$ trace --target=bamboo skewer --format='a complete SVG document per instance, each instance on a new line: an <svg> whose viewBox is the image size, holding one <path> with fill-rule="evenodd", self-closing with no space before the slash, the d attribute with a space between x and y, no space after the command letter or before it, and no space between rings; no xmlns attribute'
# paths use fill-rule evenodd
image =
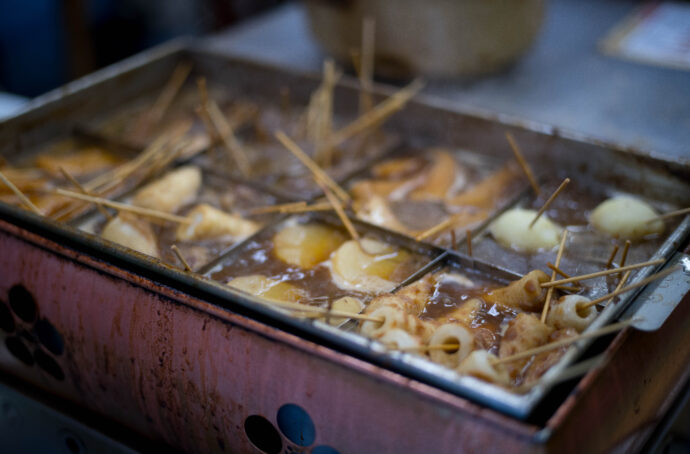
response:
<svg viewBox="0 0 690 454"><path fill-rule="evenodd" d="M622 253L620 262L619 266L621 267L624 266L626 261L630 246L631 246L631 242L630 240L626 240Z"/></svg>
<svg viewBox="0 0 690 454"><path fill-rule="evenodd" d="M545 323L547 315L549 310L550 304L553 294L554 288L552 287L547 290L545 302L541 316L541 322ZM559 266L563 254L568 233L567 229L564 229L562 235L556 259L555 267ZM556 278L556 272L554 269L551 276L551 282L554 282Z"/></svg>
<svg viewBox="0 0 690 454"><path fill-rule="evenodd" d="M360 116L370 111L373 106L373 102L371 94L373 84L374 60L375 21L375 19L367 16L363 19L362 28L361 48L359 77L360 87L360 99L359 97Z"/></svg>
<svg viewBox="0 0 690 454"><path fill-rule="evenodd" d="M335 211L338 216L352 238L360 244L360 248L364 250L361 245L360 241L360 237L354 226L345 212L340 202L324 183L318 180L315 176L314 180L320 187L324 193L329 203Z"/></svg>
<svg viewBox="0 0 690 454"><path fill-rule="evenodd" d="M96 191L101 194L109 189L125 180L142 168L146 168L147 164L154 160L156 156L163 152L171 139L166 135L162 135L157 138L145 149L133 159L119 166L111 171L104 173L85 183L83 186L87 191L92 193Z"/></svg>
<svg viewBox="0 0 690 454"><path fill-rule="evenodd" d="M12 183L0 170L0 179L4 184L10 188L10 189L20 200L29 210L39 215L42 215L41 211Z"/></svg>
<svg viewBox="0 0 690 454"><path fill-rule="evenodd" d="M415 80L410 84L380 103L375 106L365 114L359 117L349 124L336 132L331 136L330 145L336 147L355 135L371 127L379 124L392 114L399 110L413 97L422 89L424 84L419 80Z"/></svg>
<svg viewBox="0 0 690 454"><path fill-rule="evenodd" d="M605 267L606 269L610 269L612 265L619 248L618 244L614 244L614 246L606 263Z"/></svg>
<svg viewBox="0 0 690 454"><path fill-rule="evenodd" d="M629 278L631 271L626 271L618 283L616 289L613 291L620 291L620 290L625 284ZM613 301L613 297L606 303L608 304L612 302Z"/></svg>
<svg viewBox="0 0 690 454"><path fill-rule="evenodd" d="M454 229L452 229L450 233L451 233L451 246L452 250L457 250L458 246L457 242L456 233ZM469 255L471 256L471 249Z"/></svg>
<svg viewBox="0 0 690 454"><path fill-rule="evenodd" d="M472 233L471 229L467 229L466 231L467 249L467 253L471 258L472 254ZM451 232L454 233L454 231Z"/></svg>
<svg viewBox="0 0 690 454"><path fill-rule="evenodd" d="M186 81L192 69L192 65L188 63L180 63L175 69L171 77L155 102L150 112L149 117L151 124L155 125L159 122Z"/></svg>
<svg viewBox="0 0 690 454"><path fill-rule="evenodd" d="M282 213L290 213L292 214L303 213L321 211L330 211L334 210L333 206L328 202L321 202L303 206L290 208L279 211Z"/></svg>
<svg viewBox="0 0 690 454"><path fill-rule="evenodd" d="M581 305L577 308L585 309L622 294L634 289L648 284L654 281L665 277L681 268L676 266L654 274L636 283L631 284L625 287L619 288L608 294Z"/></svg>
<svg viewBox="0 0 690 454"><path fill-rule="evenodd" d="M507 132L505 135L508 141L518 163L522 169L528 179L530 184L534 190L535 194L540 195L540 189L535 178L533 173L529 165L525 159L521 151L519 146L515 140L511 133Z"/></svg>
<svg viewBox="0 0 690 454"><path fill-rule="evenodd" d="M459 344L455 343L456 344L451 343L447 344L442 344L424 345L414 346L396 349L392 349L404 352L423 352L440 350L445 351L453 351L459 349Z"/></svg>
<svg viewBox="0 0 690 454"><path fill-rule="evenodd" d="M160 211L150 209L128 204L112 201L104 198L86 195L61 189L55 189L52 193L67 197L85 201L96 204L99 204L113 208L119 211L131 212L143 216L160 219L172 222L186 224L191 222L191 219L179 216Z"/></svg>
<svg viewBox="0 0 690 454"><path fill-rule="evenodd" d="M58 167L63 176L82 193L89 196L93 196L93 194L88 191L65 169L62 167ZM101 203L96 204L97 208L102 215L108 220L112 220L112 216Z"/></svg>
<svg viewBox="0 0 690 454"><path fill-rule="evenodd" d="M528 227L530 230L533 226L546 210L555 199L565 188L570 182L570 178L565 178L559 186L546 201L542 206L537 213L535 217L531 222Z"/></svg>
<svg viewBox="0 0 690 454"><path fill-rule="evenodd" d="M236 137L231 127L218 106L213 100L209 100L207 110L210 120L219 136L222 143L244 176L249 176L251 168L250 162L242 146Z"/></svg>
<svg viewBox="0 0 690 454"><path fill-rule="evenodd" d="M542 283L540 287L547 287L556 286L589 279L612 274L616 274L621 272L660 264L664 262L663 258L654 260L648 261L625 266L577 276L572 277L556 281Z"/></svg>
<svg viewBox="0 0 690 454"><path fill-rule="evenodd" d="M690 212L690 207L682 209L681 209L662 214L658 216L652 218L646 221L648 223L653 222L657 220L664 219L681 215L689 214Z"/></svg>
<svg viewBox="0 0 690 454"><path fill-rule="evenodd" d="M296 202L267 206L254 208L248 211L248 215L257 215L277 212L281 213L289 209L308 206L306 201L300 201Z"/></svg>
<svg viewBox="0 0 690 454"><path fill-rule="evenodd" d="M571 276L566 273L558 267L549 262L547 262L547 267L553 271L557 272L560 275L565 278L570 278Z"/></svg>
<svg viewBox="0 0 690 454"><path fill-rule="evenodd" d="M450 217L432 227L424 231L414 238L418 241L422 241L428 238L436 235L447 229L452 225L453 219Z"/></svg>
<svg viewBox="0 0 690 454"><path fill-rule="evenodd" d="M349 203L351 199L349 195L324 171L291 139L282 131L276 131L275 136L282 145L286 148L310 170L317 180L318 180L333 191L333 192L339 199L345 203Z"/></svg>
<svg viewBox="0 0 690 454"><path fill-rule="evenodd" d="M190 272L194 271L192 269L182 254L182 253L178 247L179 246L172 244L171 249L181 263L183 264L185 271Z"/></svg>
<svg viewBox="0 0 690 454"><path fill-rule="evenodd" d="M569 345L584 339L598 337L618 331L638 321L638 319L630 319L625 321L613 324L588 332L583 333L572 337L553 342L505 357L492 362L493 366L527 358L529 358L535 355Z"/></svg>
<svg viewBox="0 0 690 454"><path fill-rule="evenodd" d="M197 80L197 84L200 100L200 105L198 106L196 111L202 120L205 129L212 143L217 143L219 139L218 135L212 123L208 109L208 92L205 77L199 77Z"/></svg>

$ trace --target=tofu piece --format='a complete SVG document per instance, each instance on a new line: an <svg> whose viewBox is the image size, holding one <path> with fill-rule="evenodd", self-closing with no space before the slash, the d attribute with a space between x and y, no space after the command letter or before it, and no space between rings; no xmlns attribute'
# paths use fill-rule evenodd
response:
<svg viewBox="0 0 690 454"><path fill-rule="evenodd" d="M514 249L523 252L531 253L539 251L552 249L558 245L562 232L562 228L553 222L544 214L537 221L531 228L529 226L538 213L534 210L516 208L507 211L498 217L489 227L489 231L495 240L504 247Z"/></svg>
<svg viewBox="0 0 690 454"><path fill-rule="evenodd" d="M533 270L518 280L511 282L508 286L491 290L482 297L485 302L490 303L494 303L516 308L524 311L535 312L541 310L545 301L546 294L546 290L539 285L550 280L549 276L541 270Z"/></svg>
<svg viewBox="0 0 690 454"><path fill-rule="evenodd" d="M625 239L639 239L651 235L664 233L664 222L660 219L652 220L659 215L650 205L639 199L628 196L619 196L607 200L598 205L590 216L590 222L599 232Z"/></svg>
<svg viewBox="0 0 690 454"><path fill-rule="evenodd" d="M213 239L223 237L232 237L238 239L246 238L260 228L260 224L253 221L247 220L236 214L228 213L213 207L207 204L201 204L194 207L187 215L192 222L188 224L180 224L177 229L175 238L179 241L190 241L208 239Z"/></svg>
<svg viewBox="0 0 690 454"><path fill-rule="evenodd" d="M102 238L109 240L144 254L157 258L160 256L157 244L156 237L151 224L145 220L131 215L121 214L108 221L101 234Z"/></svg>
<svg viewBox="0 0 690 454"><path fill-rule="evenodd" d="M170 172L161 178L150 183L139 190L132 199L132 204L150 209L171 213L178 211L181 207L193 201L201 187L202 179L201 171L198 167L189 165L181 167Z"/></svg>

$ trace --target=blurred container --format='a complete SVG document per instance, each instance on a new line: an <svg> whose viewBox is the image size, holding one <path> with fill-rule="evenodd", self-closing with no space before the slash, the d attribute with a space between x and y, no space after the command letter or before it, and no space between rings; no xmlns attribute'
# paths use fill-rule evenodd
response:
<svg viewBox="0 0 690 454"><path fill-rule="evenodd" d="M370 16L376 20L375 32L376 74L385 77L401 77L417 73L435 77L474 76L498 71L508 66L525 53L536 37L543 20L546 0L429 0L421 2L417 0L305 0L312 31L325 50L343 62L349 62L351 50L360 48L363 17Z"/></svg>

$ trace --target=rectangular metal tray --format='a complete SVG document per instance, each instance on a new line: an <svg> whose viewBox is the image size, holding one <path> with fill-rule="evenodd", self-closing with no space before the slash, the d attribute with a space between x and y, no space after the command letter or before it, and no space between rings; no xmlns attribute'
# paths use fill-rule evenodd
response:
<svg viewBox="0 0 690 454"><path fill-rule="evenodd" d="M156 92L180 59L192 60L196 72L206 75L210 82L228 85L235 92L269 103L279 99L281 86L290 86L295 103L304 104L320 79L316 76L296 74L215 55L194 44L168 46L141 55L82 79L32 102L24 112L2 124L0 131L0 154L7 156L17 155L76 128L92 125L94 120L144 95ZM479 112L459 112L441 101L423 98L414 101L388 122L386 128L417 144L441 144L478 151L507 160L511 155L504 138L505 131L511 131L523 146L528 159L539 161L543 172L555 171L565 166L577 170L578 174L614 182L618 187L652 198L663 198L683 206L688 205L690 192L690 170L684 166L572 135L564 135L541 125L525 123L506 123L503 118L486 115ZM494 386L465 377L451 376L446 370L404 355L384 355L363 338L319 323L307 323L284 315L242 294L212 281L188 274L144 256L11 207L1 206L2 218L50 229L57 237L71 238L71 244L85 244L97 249L124 268L143 271L154 279L194 295L213 295L214 303L239 314L249 315L279 328L445 390L461 395L518 418L527 418L548 392L549 384L539 385L526 395L512 394ZM437 249L437 258L422 271L446 261L508 278L511 273L461 254ZM356 84L345 79L336 89L336 105L343 114L356 112ZM690 225L687 218L654 256L667 258L685 242ZM606 308L590 329L595 328L611 321L625 309L625 303ZM581 349L572 348L563 362L549 373L554 376L576 358ZM391 94L393 88L379 87L376 98ZM386 233L397 241L412 246L411 239ZM641 279L654 270L636 276Z"/></svg>

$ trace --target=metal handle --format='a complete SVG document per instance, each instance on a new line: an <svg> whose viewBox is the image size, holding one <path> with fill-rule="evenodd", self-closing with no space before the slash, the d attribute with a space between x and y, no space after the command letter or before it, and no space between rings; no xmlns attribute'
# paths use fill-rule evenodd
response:
<svg viewBox="0 0 690 454"><path fill-rule="evenodd" d="M640 319L631 326L644 331L654 331L660 328L676 307L690 291L690 256L680 252L676 252L663 269L681 265L680 269L660 280L646 286L624 313L622 319L633 318Z"/></svg>

